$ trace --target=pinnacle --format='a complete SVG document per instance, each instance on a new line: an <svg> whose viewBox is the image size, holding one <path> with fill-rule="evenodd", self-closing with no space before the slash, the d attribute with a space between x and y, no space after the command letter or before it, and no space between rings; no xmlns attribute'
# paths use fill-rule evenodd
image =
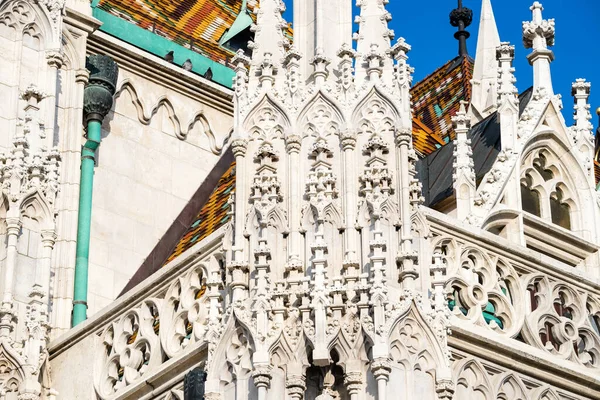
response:
<svg viewBox="0 0 600 400"><path fill-rule="evenodd" d="M285 11L285 4L280 0L262 0L257 11L257 23L250 28L255 32L255 40L248 45L252 50L252 57L251 59L253 67L258 68L266 62L274 64L275 70L283 58L284 59L288 42L284 35L283 30L287 25L281 14Z"/></svg>

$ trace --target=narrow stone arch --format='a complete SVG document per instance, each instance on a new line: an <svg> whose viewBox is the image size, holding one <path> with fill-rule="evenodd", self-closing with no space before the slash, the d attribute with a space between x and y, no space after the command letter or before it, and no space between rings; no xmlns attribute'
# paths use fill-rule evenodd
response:
<svg viewBox="0 0 600 400"><path fill-rule="evenodd" d="M38 224L40 230L54 229L54 217L51 205L49 205L43 193L36 189L24 196L17 205L21 216L35 220Z"/></svg>
<svg viewBox="0 0 600 400"><path fill-rule="evenodd" d="M519 376L513 373L510 373L505 375L501 375L497 378L496 393L496 398L499 400L529 400L528 392L525 386L519 377Z"/></svg>
<svg viewBox="0 0 600 400"><path fill-rule="evenodd" d="M29 2L21 0L8 0L0 8L0 25L4 21L9 23L16 31L16 35L15 40L21 40L23 36L26 32L33 33L39 37L40 44L39 50L55 48L60 48L60 39L55 32L54 27L55 22L53 22L46 8L34 2Z"/></svg>
<svg viewBox="0 0 600 400"><path fill-rule="evenodd" d="M465 359L455 364L453 369L457 387L456 390L456 395L458 399L487 400L495 400L491 382L485 369L477 359Z"/></svg>

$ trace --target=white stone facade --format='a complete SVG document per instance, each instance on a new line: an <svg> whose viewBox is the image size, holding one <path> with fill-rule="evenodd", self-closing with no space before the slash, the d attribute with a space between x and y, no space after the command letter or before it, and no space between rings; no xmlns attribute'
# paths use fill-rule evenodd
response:
<svg viewBox="0 0 600 400"><path fill-rule="evenodd" d="M104 119L102 144L98 156L95 178L90 266L89 315L93 315L114 300L190 199L221 155L224 143L231 133L232 125L231 92L157 59L143 59L136 63L129 61L132 57L141 58L142 52L98 31L92 39L94 51L110 54L106 51L116 44L123 54L112 53L121 67L113 111Z"/></svg>
<svg viewBox="0 0 600 400"><path fill-rule="evenodd" d="M233 61L236 75L233 93L173 67L100 32L81 1L4 0L0 4L0 44L6 49L0 93L11 106L2 111L0 121L9 133L1 159L2 272L0 323L0 400L53 399L184 399L183 380L186 372L200 365L207 373L206 400L385 400L389 398L434 400L467 399L600 399L600 201L595 186L588 82L574 82L575 125L566 126L560 97L553 92L550 71L555 20L543 20L541 3L532 4L532 20L523 24L524 42L530 49L535 84L527 104L520 104L512 66L515 48L498 40L490 0L483 0L482 34L475 66L473 104L464 104L454 119L453 206L447 215L424 206L412 142L410 46L388 28L387 0L358 0L360 32L352 37L347 25L350 1L339 1L338 19L316 0L295 8L297 47L291 46L283 34L282 1L261 0L250 59L240 52ZM72 294L78 194L83 89L88 74L83 68L86 50L113 55L121 69L114 108L104 122L94 193L89 295L91 313L107 308L68 332ZM228 222L123 296L115 298L228 145L236 160L236 180ZM491 114L498 116L501 150L480 183L476 179L469 130ZM319 47L325 25L332 25L338 49ZM57 92L57 78L65 88Z"/></svg>

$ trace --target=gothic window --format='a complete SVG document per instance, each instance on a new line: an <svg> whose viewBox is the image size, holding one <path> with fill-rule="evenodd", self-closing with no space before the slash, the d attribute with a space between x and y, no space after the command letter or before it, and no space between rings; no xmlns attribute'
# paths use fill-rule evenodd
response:
<svg viewBox="0 0 600 400"><path fill-rule="evenodd" d="M566 203L562 202L563 198L563 194L561 190L557 189L555 193L550 197L550 203L552 222L562 227L567 229L571 229L570 212L570 206Z"/></svg>
<svg viewBox="0 0 600 400"><path fill-rule="evenodd" d="M558 158L546 150L539 150L531 153L525 158L521 180L521 201L523 211L532 214L561 227L571 230L572 226L571 216L574 209L574 204L563 167Z"/></svg>
<svg viewBox="0 0 600 400"><path fill-rule="evenodd" d="M596 334L600 336L600 316L599 316L593 312L593 308L589 303L587 306L588 318L589 322L593 329Z"/></svg>
<svg viewBox="0 0 600 400"><path fill-rule="evenodd" d="M527 289L529 296L529 308L530 312L534 311L538 308L539 304L539 299L537 295L540 291L540 286L538 282L536 282L529 286Z"/></svg>
<svg viewBox="0 0 600 400"><path fill-rule="evenodd" d="M539 217L541 216L540 209L540 197L538 192L534 190L530 189L532 185L532 181L531 176L527 176L521 184L521 188L522 206L523 210Z"/></svg>

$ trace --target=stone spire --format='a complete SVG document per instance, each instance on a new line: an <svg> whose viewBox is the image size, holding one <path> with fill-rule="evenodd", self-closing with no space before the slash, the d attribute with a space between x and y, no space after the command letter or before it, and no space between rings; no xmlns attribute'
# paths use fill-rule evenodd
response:
<svg viewBox="0 0 600 400"><path fill-rule="evenodd" d="M465 221L470 215L476 192L476 187L474 165L472 154L471 142L467 135L470 128L470 121L467 115L465 107L466 102L462 101L460 107L459 111L452 119L453 124L456 134L456 138L454 142L454 161L453 165L454 169L453 179L454 183L454 190L457 207L457 220Z"/></svg>
<svg viewBox="0 0 600 400"><path fill-rule="evenodd" d="M287 25L281 14L285 11L285 4L280 0L262 0L257 11L257 23L251 28L255 33L255 40L248 45L253 51L250 78L250 88L256 88L259 82L263 88L283 81L285 74L281 67L281 63L284 58L288 41L284 35L283 30Z"/></svg>
<svg viewBox="0 0 600 400"><path fill-rule="evenodd" d="M468 56L467 44L467 40L470 36L470 33L465 29L472 24L473 11L467 7L463 7L462 0L458 0L458 7L450 13L450 21L451 25L458 28L458 31L454 34L455 38L459 41L459 56Z"/></svg>
<svg viewBox="0 0 600 400"><path fill-rule="evenodd" d="M590 111L591 107L588 101L590 94L591 84L584 79L578 79L572 85L572 95L574 98L574 125L571 129L575 140L583 154L583 158L591 186L595 186L594 165L594 155L595 141L593 127L591 122L592 116Z"/></svg>
<svg viewBox="0 0 600 400"><path fill-rule="evenodd" d="M294 0L294 45L303 58L300 63L300 72L302 76L308 78L315 70L309 61L319 53L330 60L334 60L338 51L345 45L350 45L352 38L352 0Z"/></svg>
<svg viewBox="0 0 600 400"><path fill-rule="evenodd" d="M497 48L497 58L498 62L497 77L497 105L500 117L502 150L511 150L516 148L518 115L519 109L518 91L515 85L516 79L514 75L513 61L515 48L507 42L503 42Z"/></svg>
<svg viewBox="0 0 600 400"><path fill-rule="evenodd" d="M357 50L358 54L356 66L356 79L359 83L368 77L370 81L380 76L387 82L391 82L393 71L393 64L392 59L388 55L391 48L391 41L394 37L394 32L388 28L388 22L391 21L391 14L386 10L385 5L389 3L389 0L358 0L356 5L360 7L360 14L355 20L359 25L359 32L353 37L357 42Z"/></svg>
<svg viewBox="0 0 600 400"><path fill-rule="evenodd" d="M550 64L554 59L554 53L547 48L554 45L555 33L555 23L554 19L544 20L542 16L543 5L537 1L529 8L532 12L532 21L527 21L523 22L523 42L526 48L530 48L534 51L528 56L528 60L534 69L534 90L542 88L546 89L548 96L553 94Z"/></svg>
<svg viewBox="0 0 600 400"><path fill-rule="evenodd" d="M477 122L490 114L495 110L496 102L496 91L497 69L496 50L500 43L500 39L491 3L491 0L482 0L481 12L476 55L475 59L472 86L472 95L470 112L477 117Z"/></svg>

